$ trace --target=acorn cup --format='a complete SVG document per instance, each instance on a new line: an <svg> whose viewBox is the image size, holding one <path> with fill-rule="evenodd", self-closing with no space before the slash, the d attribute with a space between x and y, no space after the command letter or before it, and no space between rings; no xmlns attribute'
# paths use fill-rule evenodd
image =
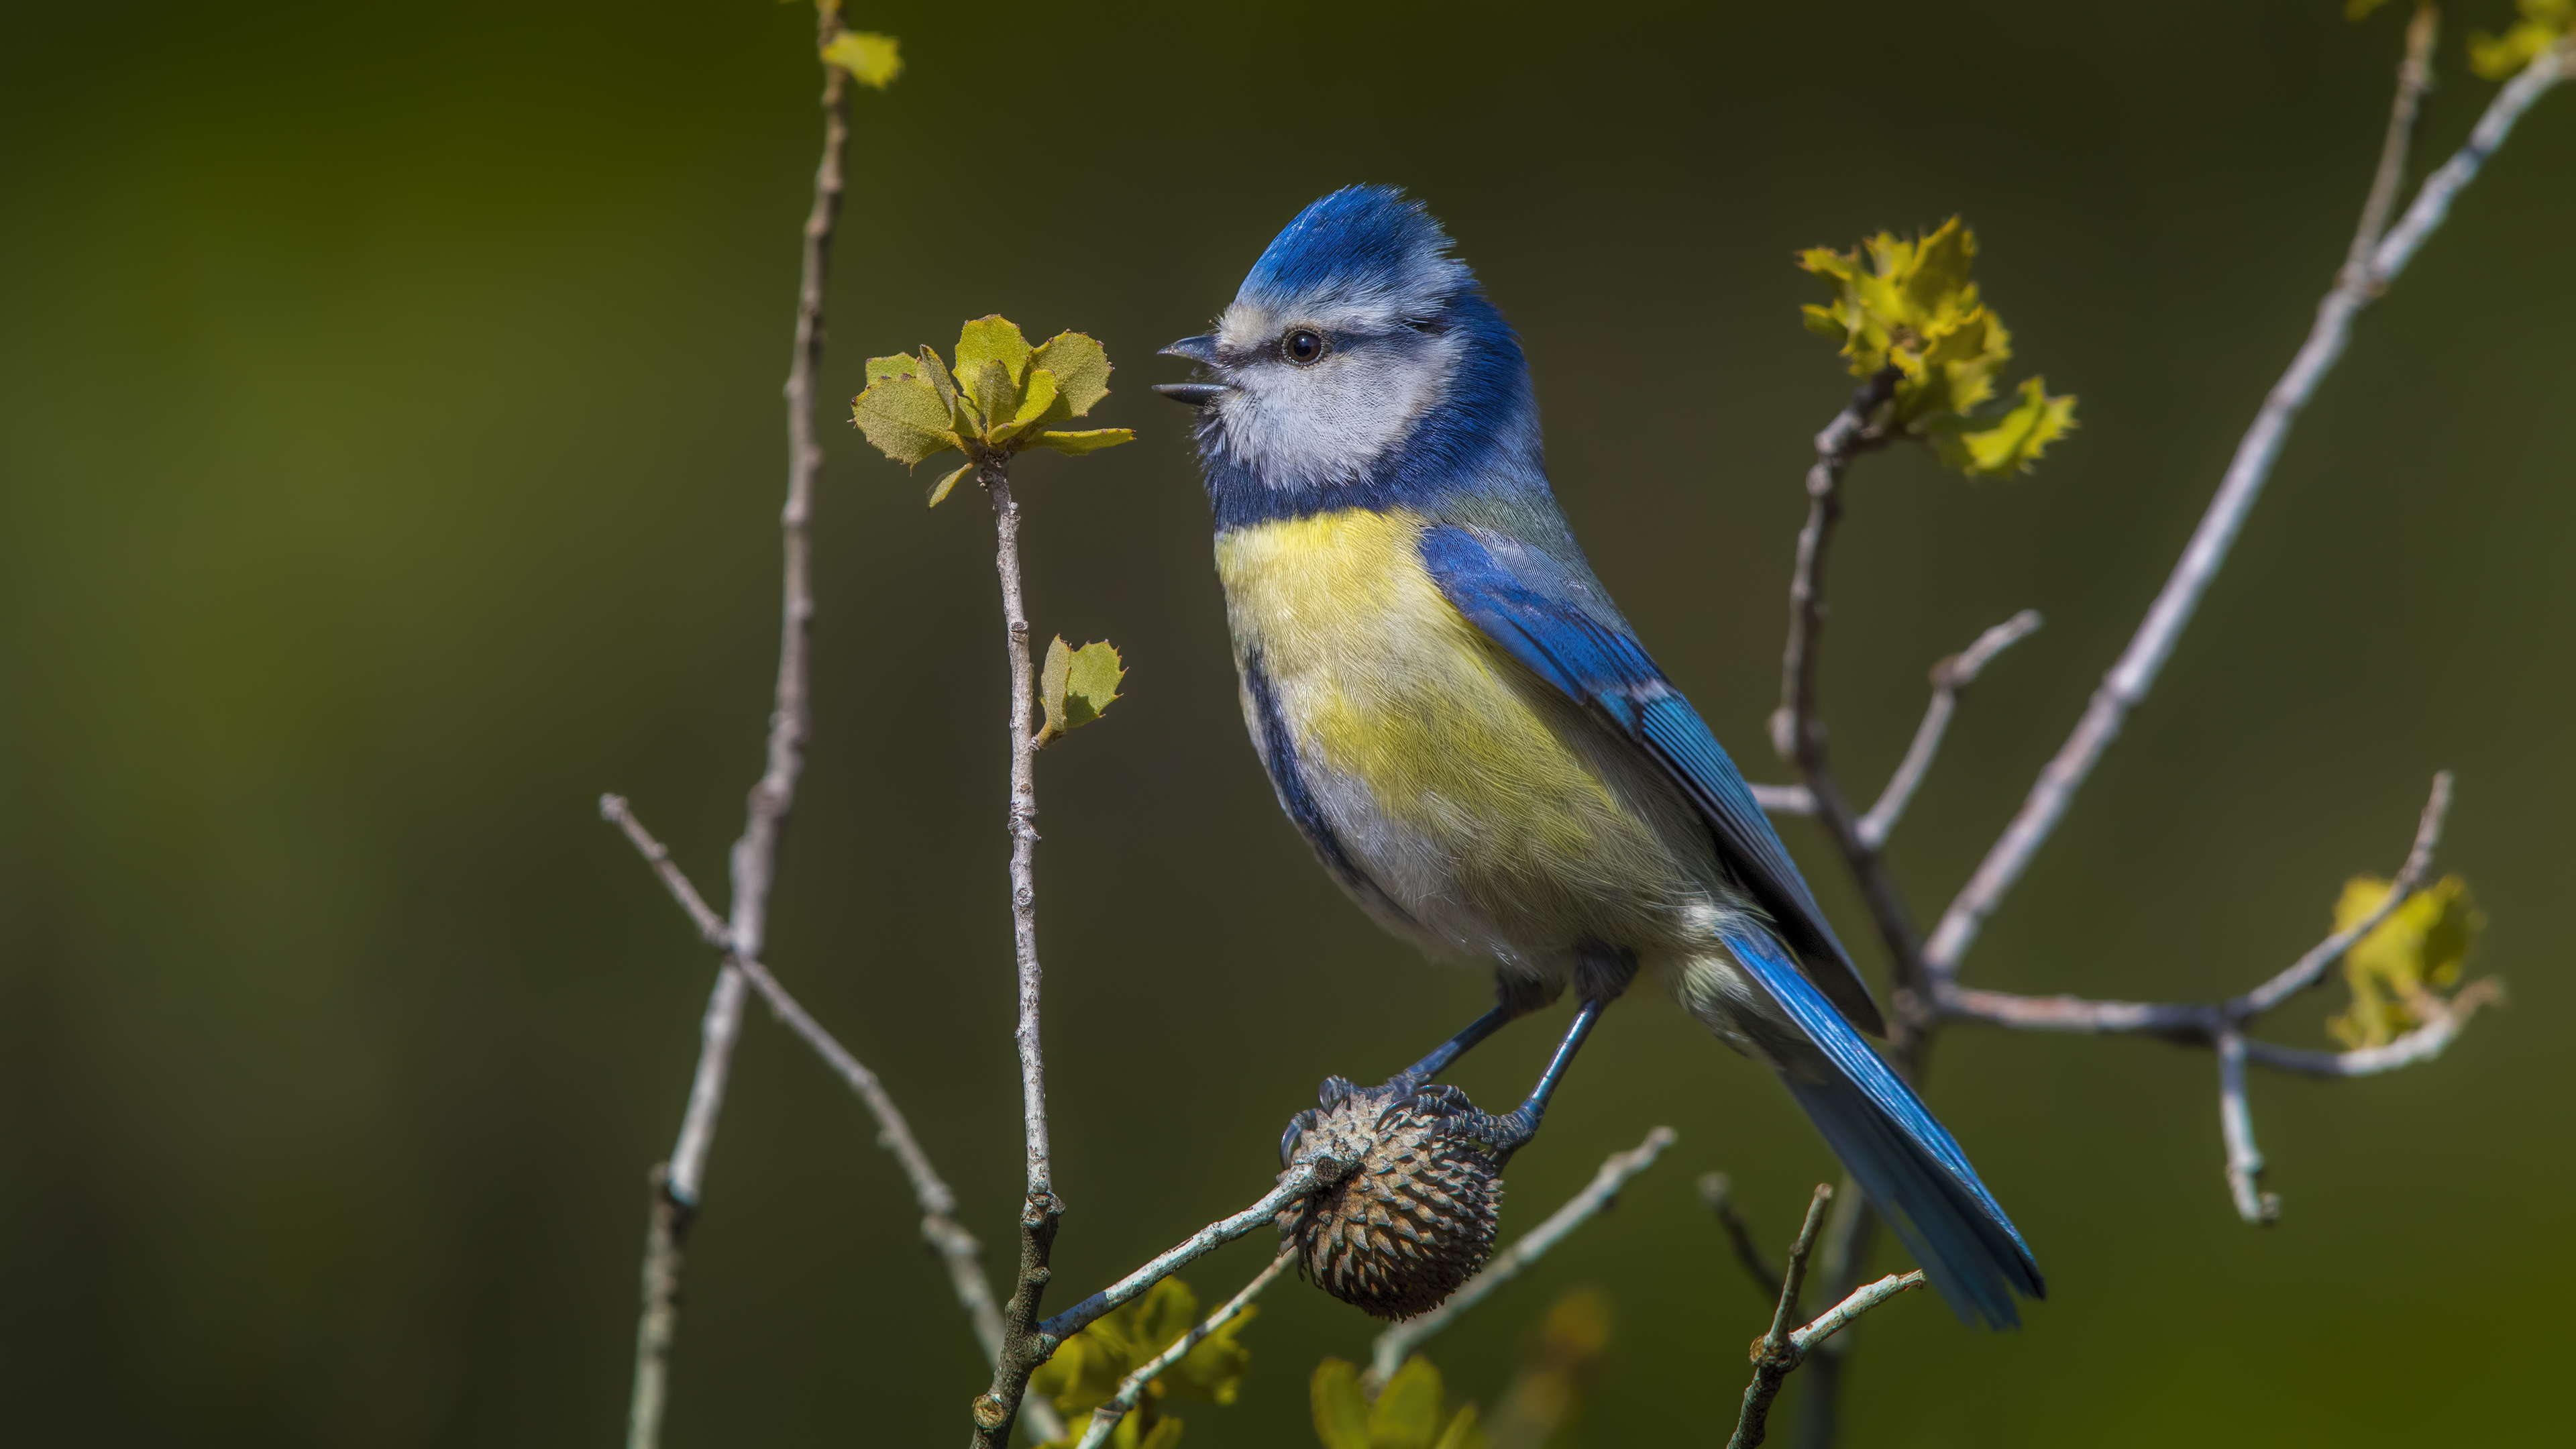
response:
<svg viewBox="0 0 2576 1449"><path fill-rule="evenodd" d="M1326 1081L1320 1109L1300 1114L1287 1157L1324 1166L1327 1183L1277 1215L1282 1243L1295 1243L1302 1273L1333 1296L1382 1319L1410 1317L1433 1309L1486 1263L1495 1244L1502 1184L1490 1145L1468 1134L1481 1116L1458 1088L1438 1085L1400 1096L1381 1089L1363 1092L1341 1078Z"/></svg>

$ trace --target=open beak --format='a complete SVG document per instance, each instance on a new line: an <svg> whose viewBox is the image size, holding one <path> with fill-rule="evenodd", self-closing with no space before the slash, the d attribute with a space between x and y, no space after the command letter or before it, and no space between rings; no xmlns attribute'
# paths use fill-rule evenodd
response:
<svg viewBox="0 0 2576 1449"><path fill-rule="evenodd" d="M1155 384L1153 390L1164 396L1194 407L1203 407L1231 390L1226 384L1202 382ZM1181 339L1161 349L1159 355L1173 356L1212 367L1218 363L1216 340L1211 334Z"/></svg>

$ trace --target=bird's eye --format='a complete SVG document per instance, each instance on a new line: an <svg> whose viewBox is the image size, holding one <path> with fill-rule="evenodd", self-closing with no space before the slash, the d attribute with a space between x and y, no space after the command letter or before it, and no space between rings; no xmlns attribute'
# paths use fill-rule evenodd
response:
<svg viewBox="0 0 2576 1449"><path fill-rule="evenodd" d="M1314 364L1325 355L1328 349L1325 339L1313 330L1300 328L1288 332L1281 341L1282 354L1291 362L1302 366Z"/></svg>

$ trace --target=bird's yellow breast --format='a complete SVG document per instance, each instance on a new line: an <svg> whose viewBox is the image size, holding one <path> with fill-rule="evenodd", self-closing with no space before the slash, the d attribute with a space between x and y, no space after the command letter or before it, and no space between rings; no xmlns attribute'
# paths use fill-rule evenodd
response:
<svg viewBox="0 0 2576 1449"><path fill-rule="evenodd" d="M1246 672L1249 710L1254 670L1265 679L1306 788L1323 802L1347 848L1399 895L1440 895L1474 901L1482 911L1569 910L1589 916L1582 897L1664 895L1682 886L1685 874L1648 816L1657 815L1620 749L1581 708L1501 652L1443 596L1417 551L1425 520L1407 511L1348 510L1226 531L1216 545L1238 663Z"/></svg>

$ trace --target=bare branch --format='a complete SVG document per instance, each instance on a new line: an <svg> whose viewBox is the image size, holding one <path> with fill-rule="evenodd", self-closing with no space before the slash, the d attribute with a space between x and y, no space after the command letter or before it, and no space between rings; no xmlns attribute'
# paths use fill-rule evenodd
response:
<svg viewBox="0 0 2576 1449"><path fill-rule="evenodd" d="M822 460L812 420L814 377L824 343L822 323L833 236L843 193L842 159L848 137L847 73L826 63L821 101L825 131L803 242L791 369L784 387L789 447L788 492L781 516L783 563L781 641L773 712L763 775L748 794L746 825L731 854L732 900L727 945L745 959L758 959L763 945L779 828L792 808L808 730L807 639L812 612L808 527L814 481ZM629 1429L630 1449L658 1446L686 1236L695 1216L741 1022L746 980L730 960L719 971L702 1019L700 1051L684 1116L667 1171L657 1174ZM838 22L830 7L817 9L821 40L828 41Z"/></svg>
<svg viewBox="0 0 2576 1449"><path fill-rule="evenodd" d="M1794 1350L1803 1355L1841 1331L1859 1317L1901 1293L1923 1286L1927 1280L1924 1271L1919 1270L1900 1275L1889 1275L1856 1290L1831 1309L1792 1335L1791 1343Z"/></svg>
<svg viewBox="0 0 2576 1449"><path fill-rule="evenodd" d="M1857 1181L1847 1171L1837 1191L1834 1209L1821 1242L1818 1270L1823 1276L1826 1295L1840 1300L1856 1289L1872 1249L1878 1218ZM1824 1341L1801 1365L1803 1410L1796 1425L1799 1449L1829 1449L1838 1441L1841 1417L1840 1391L1846 1361L1854 1345L1853 1337L1838 1335Z"/></svg>
<svg viewBox="0 0 2576 1449"><path fill-rule="evenodd" d="M637 1333L637 1365L630 1396L629 1449L654 1449L667 1398L668 1364L676 1333L679 1277L682 1266L686 1211L668 1191L668 1163L656 1163L649 1174L650 1210L647 1241L641 1272L642 1307Z"/></svg>
<svg viewBox="0 0 2576 1449"><path fill-rule="evenodd" d="M1875 803L1856 825L1859 838L1873 850L1882 849L1936 756L1960 695L1996 655L2039 628L2042 621L2037 611L2025 610L1984 632L1967 650L1939 661L1930 672L1934 692L1909 749Z"/></svg>
<svg viewBox="0 0 2576 1449"><path fill-rule="evenodd" d="M2384 132L2381 155L2346 260L2345 275L2352 278L2363 275L2383 234L2403 180L2422 98L2432 81L2430 66L2439 31L2439 6L2418 0L2408 27L2405 50L2398 72L2398 84Z"/></svg>
<svg viewBox="0 0 2576 1449"><path fill-rule="evenodd" d="M1126 1376L1114 1398L1095 1409L1077 1449L1096 1449L1105 1444L1121 1420L1136 1408L1147 1385L1230 1321L1297 1258L1294 1246L1283 1250L1237 1294L1155 1358Z"/></svg>
<svg viewBox="0 0 2576 1449"><path fill-rule="evenodd" d="M1771 1267L1754 1241L1750 1228L1732 1200L1730 1180L1725 1173L1711 1172L1700 1178L1698 1185L1703 1200L1710 1208L1728 1237L1740 1265L1766 1299L1777 1300L1782 1290L1781 1274Z"/></svg>
<svg viewBox="0 0 2576 1449"><path fill-rule="evenodd" d="M2414 1004L2427 1018L2425 1024L2383 1045L2335 1053L2299 1050L2250 1039L2244 1043L2249 1061L2280 1071L2313 1077L2340 1078L2374 1075L2434 1059L2455 1039L2479 1009L2502 1002L2505 989L2500 981L2489 978L2468 984L2446 1001L2428 995Z"/></svg>
<svg viewBox="0 0 2576 1449"><path fill-rule="evenodd" d="M2576 71L2576 39L2569 39L2540 54L2497 93L2473 129L2468 141L2424 181L2406 212L2374 249L2365 283L2375 291L2386 288L2401 273L2434 230L2442 224L2459 193L2473 181L2487 159L2502 145L2525 112L2547 91Z"/></svg>
<svg viewBox="0 0 2576 1449"><path fill-rule="evenodd" d="M2295 993L2317 983L2351 948L2370 934L2418 888L2430 868L2452 797L2453 776L2446 770L2437 773L2409 853L2381 904L2351 926L2332 934L2269 981L2229 1003L2228 1014L2236 1020L2249 1020L2269 1010Z"/></svg>
<svg viewBox="0 0 2576 1449"><path fill-rule="evenodd" d="M1010 686L1006 723L1011 754L1006 828L1011 840L1009 871L1017 976L1016 1042L1023 1098L1025 1177L1019 1269L1004 1320L1004 1341L990 1390L974 1402L972 1445L980 1449L1003 1449L1020 1410L1029 1374L1051 1354L1057 1340L1043 1332L1037 1315L1051 1272L1050 1255L1064 1206L1053 1191L1041 1034L1041 967L1037 947L1034 880L1035 815L1034 758L1040 743L1033 724L1038 698L1022 586L1019 540L1021 515L1010 485L1008 456L988 453L979 460L978 479L994 507L997 529L997 573L1002 597Z"/></svg>
<svg viewBox="0 0 2576 1449"><path fill-rule="evenodd" d="M1804 785L1763 783L1755 782L1748 785L1758 806L1771 815L1811 816L1817 812L1815 795Z"/></svg>
<svg viewBox="0 0 2576 1449"><path fill-rule="evenodd" d="M2499 92L2474 128L2470 140L2425 182L2398 224L2382 239L2367 207L2353 247L2372 256L2368 268L2347 268L2320 304L2310 334L2244 434L2207 509L2174 569L2129 644L2094 696L2072 734L2042 772L2023 805L1939 922L1923 954L1935 985L1951 980L1987 919L2017 882L2135 706L2145 698L2226 558L2247 515L2260 496L2294 422L2342 355L2355 317L2391 285L2525 110L2565 75L2576 50L2563 44L2542 55ZM2403 67L2391 125L2391 155L2383 154L2380 175L2403 168L2407 126L2421 92L2423 67ZM2429 28L2410 29L2410 48L2429 44Z"/></svg>
<svg viewBox="0 0 2576 1449"><path fill-rule="evenodd" d="M860 1098L878 1127L878 1140L901 1164L922 1214L921 1232L926 1244L943 1258L954 1291L988 1363L998 1361L1003 1339L1001 1316L983 1267L981 1243L955 1219L956 1196L930 1163L904 1116L878 1078L808 1013L763 964L728 953L726 963L760 993L776 1018L799 1036ZM622 796L603 795L600 813L626 835L710 945L725 948L725 925ZM1062 1425L1048 1405L1030 1405L1032 1428L1042 1440L1062 1437Z"/></svg>
<svg viewBox="0 0 2576 1449"><path fill-rule="evenodd" d="M1766 1332L1754 1341L1749 1354L1756 1371L1745 1392L1735 1431L1728 1449L1750 1449L1766 1439L1768 1411L1782 1381L1804 1355L1793 1345L1791 1324L1795 1321L1810 1257L1836 1191L1833 1186L1819 1184L1814 1194L1786 1267L1772 1322Z"/></svg>
<svg viewBox="0 0 2576 1449"><path fill-rule="evenodd" d="M1862 1315L1902 1293L1922 1285L1926 1275L1920 1271L1884 1277L1851 1293L1815 1320L1792 1330L1807 1264L1836 1189L1819 1184L1792 1254L1770 1330L1752 1343L1749 1354L1755 1372L1746 1389L1729 1449L1752 1449L1766 1440L1768 1413L1784 1380L1815 1351Z"/></svg>
<svg viewBox="0 0 2576 1449"><path fill-rule="evenodd" d="M1659 1126L1652 1129L1636 1148L1610 1155L1600 1166L1591 1182L1546 1219L1501 1252L1436 1308L1383 1329L1373 1346L1371 1366L1361 1380L1363 1388L1372 1395L1385 1384L1415 1347L1435 1335L1520 1273L1591 1218L1614 1203L1621 1187L1652 1165L1676 1137L1671 1128Z"/></svg>
<svg viewBox="0 0 2576 1449"><path fill-rule="evenodd" d="M2026 1030L2092 1034L2152 1034L2195 1045L2217 1045L2225 1034L2237 1032L2299 990L2311 986L2405 901L2429 873L2452 797L2452 775L2445 770L2436 774L2411 847L2385 899L2364 918L2328 937L2262 985L2224 1003L2154 1003L2088 999L2069 995L2031 996L1944 984L1935 998L1944 1016ZM2258 1061L2283 1049L2245 1043ZM2288 1053L2303 1059L2322 1059L2329 1054Z"/></svg>
<svg viewBox="0 0 2576 1449"><path fill-rule="evenodd" d="M2226 1155L2226 1173L2231 1195L2240 1217L2249 1224L2269 1225L2279 1218L2280 1204L2277 1195L2261 1191L2260 1180L2266 1164L2254 1140L2252 1120L2245 1082L2245 1039L2231 1027L2220 1030L2215 1046L2220 1082L2220 1116Z"/></svg>
<svg viewBox="0 0 2576 1449"><path fill-rule="evenodd" d="M1815 718L1821 634L1825 617L1824 578L1833 532L1842 512L1839 490L1842 475L1859 452L1885 446L1886 437L1871 430L1872 416L1891 399L1902 372L1891 365L1866 379L1843 408L1814 439L1816 458L1806 477L1811 509L1800 534L1791 590L1791 621L1783 658L1782 703L1769 722L1775 748L1784 759L1797 759L1801 734L1821 729Z"/></svg>
<svg viewBox="0 0 2576 1449"><path fill-rule="evenodd" d="M1208 1225L1109 1287L1037 1326L1047 1352L1100 1317L1143 1294L1157 1282L1206 1253L1275 1220L1276 1214L1318 1187L1321 1177L1314 1159L1301 1157L1279 1180L1276 1187L1250 1207Z"/></svg>

